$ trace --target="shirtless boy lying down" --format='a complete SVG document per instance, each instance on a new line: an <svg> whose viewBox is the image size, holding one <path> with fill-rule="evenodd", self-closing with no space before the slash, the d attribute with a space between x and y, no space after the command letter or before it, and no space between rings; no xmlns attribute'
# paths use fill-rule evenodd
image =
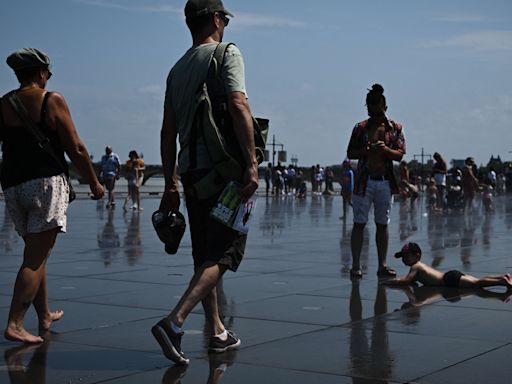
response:
<svg viewBox="0 0 512 384"><path fill-rule="evenodd" d="M445 273L439 271L425 264L420 261L422 252L418 244L414 243L408 243L403 246L401 251L395 254L395 258L402 258L403 263L411 268L409 272L406 276L383 281L380 283L388 285L407 285L417 281L425 285L434 286L442 286L468 288L498 286L504 286L508 289L512 289L512 274L498 275L489 275L479 278L465 274L457 270L452 270Z"/></svg>

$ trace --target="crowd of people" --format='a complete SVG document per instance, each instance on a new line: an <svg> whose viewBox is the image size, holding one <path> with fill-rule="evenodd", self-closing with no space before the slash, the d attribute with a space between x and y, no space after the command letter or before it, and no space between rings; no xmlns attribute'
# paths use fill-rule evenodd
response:
<svg viewBox="0 0 512 384"><path fill-rule="evenodd" d="M478 169L473 158L468 156L465 160L463 168L455 167L448 169L446 161L437 151L433 156L435 162L432 166L431 172L424 178L419 175L409 175L408 171L402 173L402 168L407 169L407 165L404 161L400 165L401 180L400 185L400 195L405 199L418 197L419 193L425 192L428 210L432 212L439 213L447 211L460 210L470 214L475 204L475 198L480 197L484 212L492 212L494 208L494 196L512 190L512 165L497 173L494 166L482 167Z"/></svg>
<svg viewBox="0 0 512 384"><path fill-rule="evenodd" d="M311 167L307 175L301 168L291 164L286 167L279 162L274 166L269 162L264 172L264 177L266 189L266 196L283 196L295 196L299 198L305 198L308 190L307 181L310 182L312 195L335 195L334 187L335 177L332 167L328 167L324 168L318 164Z"/></svg>
<svg viewBox="0 0 512 384"><path fill-rule="evenodd" d="M454 167L449 169L442 155L437 152L433 156L434 161L429 169L421 171L410 169L407 161L402 160L395 171L398 182L398 189L397 198L405 199L415 199L421 195L425 195L428 212L440 213L455 210L471 212L474 206L476 197L481 198L481 204L485 212L492 212L494 208L494 196L512 191L512 166L504 167L504 171L496 172L494 166L477 168L474 159L470 157L466 158L464 168ZM313 196L331 196L340 193L343 198L343 207L341 219L345 218L347 213L347 207L352 205L352 197L355 173L351 160L345 159L340 166L323 167L319 165L313 166L305 171L301 168L290 164L286 166L279 163L273 167L271 162L265 167L264 174L266 196L289 196L305 198L309 192Z"/></svg>

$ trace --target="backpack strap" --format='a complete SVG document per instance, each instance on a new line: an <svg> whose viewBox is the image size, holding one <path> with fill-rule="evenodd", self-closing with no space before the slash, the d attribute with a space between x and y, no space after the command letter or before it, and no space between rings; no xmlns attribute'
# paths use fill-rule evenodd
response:
<svg viewBox="0 0 512 384"><path fill-rule="evenodd" d="M222 68L225 56L228 46L235 45L232 43L218 43L213 53L210 61L206 80L210 79L221 80L222 78ZM197 114L193 121L189 141L189 170L195 169L197 165L197 145L198 135L202 135L199 128L199 119L196 117L202 114ZM199 86L204 88L204 82ZM201 89L197 90L201 92Z"/></svg>
<svg viewBox="0 0 512 384"><path fill-rule="evenodd" d="M48 99L52 92L46 92L44 96L41 108L40 117L40 123L46 125L47 119L46 121L47 115L47 109Z"/></svg>
<svg viewBox="0 0 512 384"><path fill-rule="evenodd" d="M192 123L191 130L189 140L189 163L188 170L195 170L197 166L197 143L199 127L199 120L197 110Z"/></svg>
<svg viewBox="0 0 512 384"><path fill-rule="evenodd" d="M230 45L234 45L234 43L230 43L222 42L217 45L212 56L212 60L210 63L210 67L208 73L208 78L212 78L221 79L222 77L222 69L227 49Z"/></svg>
<svg viewBox="0 0 512 384"><path fill-rule="evenodd" d="M50 141L39 128L36 124L32 119L25 107L20 100L15 92L11 92L7 98L11 106L17 115L20 120L21 120L26 131L32 139L36 142L39 147L43 150L61 166L66 174L66 166L58 157L50 143Z"/></svg>

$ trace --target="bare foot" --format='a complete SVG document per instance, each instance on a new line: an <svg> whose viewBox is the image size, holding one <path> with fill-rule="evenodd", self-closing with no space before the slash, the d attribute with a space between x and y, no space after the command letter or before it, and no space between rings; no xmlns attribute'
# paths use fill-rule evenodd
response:
<svg viewBox="0 0 512 384"><path fill-rule="evenodd" d="M511 289L512 287L512 276L511 274L507 274L503 276L503 278L505 281L508 289Z"/></svg>
<svg viewBox="0 0 512 384"><path fill-rule="evenodd" d="M49 330L51 326L52 322L60 320L63 316L65 311L59 310L57 311L49 312L47 316L46 315L44 319L40 319L39 324L39 329L42 330Z"/></svg>
<svg viewBox="0 0 512 384"><path fill-rule="evenodd" d="M39 344L44 341L42 337L33 335L28 332L23 328L7 327L4 333L4 337L8 340L13 341L19 341L28 344Z"/></svg>

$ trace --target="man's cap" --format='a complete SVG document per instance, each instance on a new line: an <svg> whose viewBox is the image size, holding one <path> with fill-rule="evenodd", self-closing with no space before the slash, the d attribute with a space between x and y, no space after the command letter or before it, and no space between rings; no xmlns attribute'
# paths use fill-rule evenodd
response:
<svg viewBox="0 0 512 384"><path fill-rule="evenodd" d="M50 66L50 59L46 54L35 48L23 48L19 50L14 52L7 57L6 62L14 71L29 68L46 67L46 68Z"/></svg>
<svg viewBox="0 0 512 384"><path fill-rule="evenodd" d="M395 258L401 258L409 254L419 254L421 257L422 252L420 247L417 243L409 242L403 246L400 252L395 253Z"/></svg>
<svg viewBox="0 0 512 384"><path fill-rule="evenodd" d="M185 7L185 14L186 18L191 19L202 16L214 13L219 12L223 13L232 17L234 17L234 15L225 9L221 0L188 0Z"/></svg>

